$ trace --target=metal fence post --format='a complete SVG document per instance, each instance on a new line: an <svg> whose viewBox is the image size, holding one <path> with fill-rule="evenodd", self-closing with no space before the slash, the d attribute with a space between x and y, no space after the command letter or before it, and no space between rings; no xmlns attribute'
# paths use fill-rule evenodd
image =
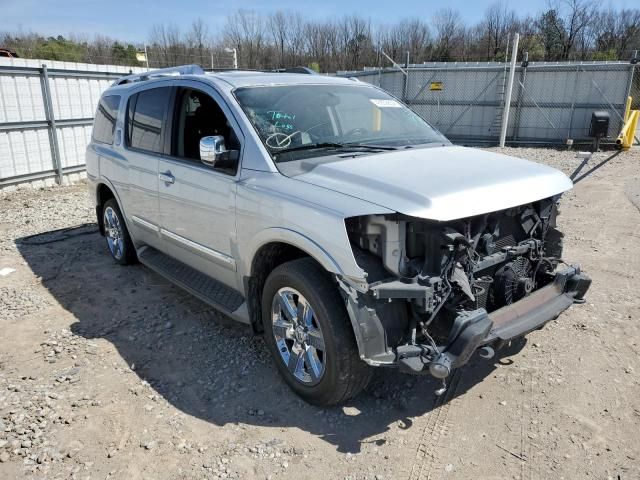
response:
<svg viewBox="0 0 640 480"><path fill-rule="evenodd" d="M504 106L504 111L502 121L502 126L500 136L500 147L504 147L505 143L508 124L511 100L516 67L517 53L519 38L519 34L515 32L514 38L509 77Z"/></svg>
<svg viewBox="0 0 640 480"><path fill-rule="evenodd" d="M57 174L57 183L62 186L63 180L63 172L58 140L55 120L49 83L49 78L46 64L42 64L42 68L40 69L43 100L46 120L49 126L48 129L51 152L53 167Z"/></svg>
<svg viewBox="0 0 640 480"><path fill-rule="evenodd" d="M572 99L570 111L570 115L568 128L567 133L567 139L573 139L572 134L573 123L575 110L576 96L578 91L578 87L580 74L580 67L577 65L575 75L574 86L572 94Z"/></svg>
<svg viewBox="0 0 640 480"><path fill-rule="evenodd" d="M408 50L406 53L405 71L407 72L405 76L403 88L403 92L402 101L406 104L408 98L408 94L409 72L409 56L410 52Z"/></svg>
<svg viewBox="0 0 640 480"><path fill-rule="evenodd" d="M523 61L521 65L520 86L518 93L515 115L514 114L513 140L516 141L518 136L522 105L523 98L524 94L524 86L526 82L526 76L528 64L528 52L525 52Z"/></svg>
<svg viewBox="0 0 640 480"><path fill-rule="evenodd" d="M629 78L626 90L625 98L627 98L631 95L631 91L633 83L634 74L635 68L637 61L637 56L638 52L639 51L635 50L634 55L630 61L630 69Z"/></svg>

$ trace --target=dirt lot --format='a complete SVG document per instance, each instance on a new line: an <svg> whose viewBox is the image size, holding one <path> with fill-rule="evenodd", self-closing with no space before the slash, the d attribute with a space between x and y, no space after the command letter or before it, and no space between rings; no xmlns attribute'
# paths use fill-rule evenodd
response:
<svg viewBox="0 0 640 480"><path fill-rule="evenodd" d="M530 478L623 479L640 478L640 354L638 286L640 282L640 212L630 199L640 200L640 155L636 152L616 156L588 175L564 198L560 223L566 233L565 259L580 262L595 281L586 304L575 307L492 361L480 361L456 373L445 397L434 397L435 381L380 371L366 393L344 406L322 410L305 404L292 395L278 377L262 341L142 266L122 267L111 262L102 238L87 228L54 243L39 245L16 244L17 238L95 220L83 185L0 194L0 268L16 269L0 279L0 478L330 478L349 479ZM570 174L579 164L572 153L547 150L506 150L510 153L548 163ZM601 152L582 170L581 175L610 155Z"/></svg>

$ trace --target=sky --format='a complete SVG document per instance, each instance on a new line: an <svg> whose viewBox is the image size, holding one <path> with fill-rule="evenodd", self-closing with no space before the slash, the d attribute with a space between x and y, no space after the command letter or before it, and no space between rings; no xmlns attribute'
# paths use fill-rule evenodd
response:
<svg viewBox="0 0 640 480"><path fill-rule="evenodd" d="M236 0L219 1L215 0L138 0L0 0L0 30L31 32L46 36L53 35L84 34L92 38L96 33L125 41L140 43L146 40L153 25L161 23L174 23L186 31L195 19L202 18L212 32L223 28L227 14L241 8L266 14L276 10L293 10L299 12L306 18L321 19L334 18L347 14L357 13L370 19L375 24L393 23L402 19L418 16L428 20L434 11L444 6L449 6L459 11L465 23L473 23L479 20L488 6L497 0L449 0L445 2L430 0L331 0L280 0L276 1ZM538 13L545 8L548 0L515 0L510 2L521 15ZM600 3L602 7L624 8L638 8L638 0L608 0Z"/></svg>

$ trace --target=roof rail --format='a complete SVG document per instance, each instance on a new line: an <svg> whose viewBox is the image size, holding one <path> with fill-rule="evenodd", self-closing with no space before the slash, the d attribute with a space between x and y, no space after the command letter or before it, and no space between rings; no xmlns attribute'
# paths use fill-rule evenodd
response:
<svg viewBox="0 0 640 480"><path fill-rule="evenodd" d="M128 75L120 78L113 83L112 86L122 85L129 83L145 81L155 77L196 74L203 74L205 73L201 66L194 64L186 65L153 70L141 73Z"/></svg>
<svg viewBox="0 0 640 480"><path fill-rule="evenodd" d="M313 75L317 74L317 72L307 67L300 66L296 66L278 70L276 70L277 72L286 73L309 74Z"/></svg>
<svg viewBox="0 0 640 480"><path fill-rule="evenodd" d="M296 67L269 69L245 68L239 69L215 67L217 68L209 68L205 69L205 72L221 73L232 72L244 72L267 73L287 73L310 74L318 74L317 72L307 67L298 66Z"/></svg>
<svg viewBox="0 0 640 480"><path fill-rule="evenodd" d="M307 67L299 66L295 67L293 67L285 69L284 72L286 73L290 73L309 74L313 75L317 74L317 72Z"/></svg>

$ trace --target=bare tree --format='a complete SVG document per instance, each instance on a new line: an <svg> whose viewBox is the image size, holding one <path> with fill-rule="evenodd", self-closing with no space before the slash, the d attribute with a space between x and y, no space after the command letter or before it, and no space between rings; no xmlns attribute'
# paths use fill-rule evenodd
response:
<svg viewBox="0 0 640 480"><path fill-rule="evenodd" d="M199 18L192 23L191 29L187 34L187 42L188 48L191 54L196 53L194 60L196 63L205 64L207 59L205 57L208 42L208 29L203 20Z"/></svg>
<svg viewBox="0 0 640 480"><path fill-rule="evenodd" d="M164 67L178 65L183 62L184 58L185 48L181 40L181 36L179 28L174 24L158 24L153 26L149 37L151 45L154 51L157 51L158 57L154 59L158 66Z"/></svg>
<svg viewBox="0 0 640 480"><path fill-rule="evenodd" d="M482 23L485 38L483 39L486 44L486 50L487 60L504 60L506 57L506 46L509 35L515 31L516 21L516 15L514 11L508 9L507 4L502 2L493 3L486 11Z"/></svg>
<svg viewBox="0 0 640 480"><path fill-rule="evenodd" d="M371 58L371 52L373 51L371 39L371 29L370 22L357 15L353 15L343 19L343 30L346 35L344 38L346 40L345 44L347 56L347 68L352 69L357 69L362 67L366 61Z"/></svg>
<svg viewBox="0 0 640 480"><path fill-rule="evenodd" d="M560 43L560 59L567 60L573 51L576 42L582 34L594 16L596 9L596 4L594 0L549 0L549 9L545 18L545 27L549 29L548 33L552 35L556 41Z"/></svg>
<svg viewBox="0 0 640 480"><path fill-rule="evenodd" d="M256 12L247 10L239 10L228 17L224 32L224 36L225 40L237 49L239 63L251 69L260 67L258 60L260 56L264 41L264 21Z"/></svg>
<svg viewBox="0 0 640 480"><path fill-rule="evenodd" d="M427 24L419 19L406 19L393 26L382 29L377 44L389 55L398 61L402 58L406 52L409 52L410 61L415 63L427 60L431 42L430 30Z"/></svg>
<svg viewBox="0 0 640 480"><path fill-rule="evenodd" d="M286 48L289 52L290 55L289 66L297 66L302 60L304 45L305 22L302 16L299 12L288 12L289 22L289 31L287 37L287 43Z"/></svg>
<svg viewBox="0 0 640 480"><path fill-rule="evenodd" d="M617 12L611 9L607 9L596 13L593 20L585 31L589 43L584 46L584 48L591 48L600 54L598 57L604 59L615 59L628 57L633 49L637 49L640 44L640 10L624 10Z"/></svg>
<svg viewBox="0 0 640 480"><path fill-rule="evenodd" d="M268 25L278 57L278 67L282 68L285 64L285 50L289 43L289 31L290 33L288 15L282 11L277 11L268 17Z"/></svg>
<svg viewBox="0 0 640 480"><path fill-rule="evenodd" d="M148 39L150 65L156 67L184 64L192 62L226 68L231 67L231 54L224 50L229 47L236 48L240 67L267 69L304 65L328 72L382 65L380 50L385 52L399 62L403 62L408 51L412 63L434 60L504 60L508 37L516 30L521 35L520 52L527 51L531 60L602 59L628 59L634 49L640 48L640 9L602 9L595 4L595 0L549 0L548 9L535 17L519 16L507 6L506 0L498 0L486 10L482 21L464 25L457 11L447 8L436 11L428 24L420 18L409 18L387 25L376 25L363 15L349 15L327 19L307 19L297 12L277 11L263 15L253 11L239 10L229 14L223 29L218 29L197 18L184 33L174 24L158 24L151 29ZM48 37L20 31L0 33L0 43L27 58L43 58L111 64L136 65L136 49L142 48L106 36L75 34L69 37Z"/></svg>
<svg viewBox="0 0 640 480"><path fill-rule="evenodd" d="M443 61L448 61L453 59L457 41L459 40L462 25L459 12L450 8L445 8L436 11L432 18L432 22L435 32L435 41L433 54L432 56L434 60Z"/></svg>

